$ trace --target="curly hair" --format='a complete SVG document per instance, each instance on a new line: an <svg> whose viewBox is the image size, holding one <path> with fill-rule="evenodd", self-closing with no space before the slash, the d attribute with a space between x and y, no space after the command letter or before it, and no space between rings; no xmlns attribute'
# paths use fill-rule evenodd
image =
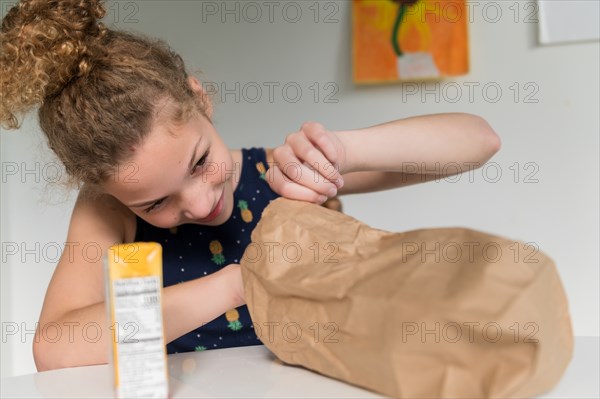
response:
<svg viewBox="0 0 600 399"><path fill-rule="evenodd" d="M162 40L128 32L108 29L99 20L107 13L102 0L22 0L10 10L2 21L0 33L0 77L1 87L0 110L0 124L9 129L20 128L18 117L38 105L39 125L47 137L49 146L63 163L72 183L90 186L98 186L113 174L118 165L127 160L129 147L140 144L156 122L170 126L187 122L190 117L201 114L209 119L210 102L204 95L191 89L183 60Z"/></svg>

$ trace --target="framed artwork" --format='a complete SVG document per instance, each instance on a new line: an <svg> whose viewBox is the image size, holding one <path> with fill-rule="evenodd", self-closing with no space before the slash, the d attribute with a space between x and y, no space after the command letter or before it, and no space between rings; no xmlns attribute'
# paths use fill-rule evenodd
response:
<svg viewBox="0 0 600 399"><path fill-rule="evenodd" d="M465 0L353 0L352 9L353 45L353 79L355 83L378 83L438 79L445 77L466 74L468 70L467 14Z"/></svg>
<svg viewBox="0 0 600 399"><path fill-rule="evenodd" d="M596 1L582 0L561 1L555 0L550 1L549 0L538 1L539 15L539 42L542 44L558 44L575 42L596 41L600 39L600 2Z"/></svg>

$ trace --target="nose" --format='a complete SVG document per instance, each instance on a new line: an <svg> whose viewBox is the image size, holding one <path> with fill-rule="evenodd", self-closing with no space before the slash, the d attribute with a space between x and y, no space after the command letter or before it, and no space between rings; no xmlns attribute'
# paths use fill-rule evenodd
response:
<svg viewBox="0 0 600 399"><path fill-rule="evenodd" d="M213 204L210 199L209 190L205 188L206 189L189 189L182 193L181 200L181 211L186 219L195 220L202 219L208 216L212 209Z"/></svg>

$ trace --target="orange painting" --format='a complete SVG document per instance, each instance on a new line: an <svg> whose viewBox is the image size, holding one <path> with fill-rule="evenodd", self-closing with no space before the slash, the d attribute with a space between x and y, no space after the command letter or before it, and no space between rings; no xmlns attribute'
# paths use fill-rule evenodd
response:
<svg viewBox="0 0 600 399"><path fill-rule="evenodd" d="M465 0L353 0L353 78L355 83L379 83L397 81L438 79L443 77L466 74L468 69L467 16Z"/></svg>

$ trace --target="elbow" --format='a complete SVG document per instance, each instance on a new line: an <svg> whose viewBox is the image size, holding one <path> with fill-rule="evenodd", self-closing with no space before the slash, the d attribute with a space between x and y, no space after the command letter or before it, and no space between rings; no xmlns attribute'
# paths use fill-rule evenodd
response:
<svg viewBox="0 0 600 399"><path fill-rule="evenodd" d="M491 153L490 157L497 153L501 148L501 140L499 136L498 135L486 121L485 123L487 127L487 132L486 134L488 138L488 148L490 153Z"/></svg>
<svg viewBox="0 0 600 399"><path fill-rule="evenodd" d="M484 146L484 154L485 154L484 158L486 162L496 154L501 148L501 141L499 136L495 133L490 126L486 136L486 143Z"/></svg>
<svg viewBox="0 0 600 399"><path fill-rule="evenodd" d="M478 116L474 116L475 120L475 133L477 137L478 149L478 160L482 166L499 151L501 147L501 140L497 133L493 129L486 120Z"/></svg>
<svg viewBox="0 0 600 399"><path fill-rule="evenodd" d="M49 341L45 340L43 336L37 333L36 332L33 345L33 357L38 372L41 372L71 367L80 366L75 358L70 358L71 354L67 351L61 350L59 342Z"/></svg>
<svg viewBox="0 0 600 399"><path fill-rule="evenodd" d="M53 362L50 354L46 344L40 335L36 333L34 338L33 347L33 356L36 367L38 372L47 371L55 369L60 367L53 366Z"/></svg>

